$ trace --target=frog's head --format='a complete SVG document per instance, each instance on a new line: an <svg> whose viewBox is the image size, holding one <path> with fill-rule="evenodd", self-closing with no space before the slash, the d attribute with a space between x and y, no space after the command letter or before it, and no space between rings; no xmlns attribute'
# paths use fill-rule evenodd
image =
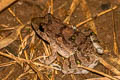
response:
<svg viewBox="0 0 120 80"><path fill-rule="evenodd" d="M36 34L46 41L49 42L50 42L50 38L51 40L56 37L55 36L55 35L60 33L61 32L60 28L61 30L63 26L64 28L65 24L64 26L59 19L57 19L49 13L45 16L43 17L37 17L32 19L31 24L33 29L36 33Z"/></svg>
<svg viewBox="0 0 120 80"><path fill-rule="evenodd" d="M49 38L47 34L46 35L47 29L46 31L47 26L46 26L48 23L48 19L47 19L44 17L34 17L36 18L32 18L31 23L31 25L33 29L37 35L37 36L46 41L49 42Z"/></svg>

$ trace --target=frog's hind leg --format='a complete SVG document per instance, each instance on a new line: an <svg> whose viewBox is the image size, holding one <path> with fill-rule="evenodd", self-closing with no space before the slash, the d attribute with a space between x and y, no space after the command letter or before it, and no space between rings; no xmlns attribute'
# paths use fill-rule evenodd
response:
<svg viewBox="0 0 120 80"><path fill-rule="evenodd" d="M63 67L62 72L65 74L87 74L89 71L78 67L77 65L79 64L77 63L76 62L74 55L70 56L69 62L68 60L63 63ZM82 56L78 53L76 53L79 58L81 62L81 65L86 67L93 68L97 65L98 61L97 57L93 55L92 54L91 58L97 58L92 62L88 62L85 60L81 60L85 58L81 57Z"/></svg>
<svg viewBox="0 0 120 80"><path fill-rule="evenodd" d="M70 60L66 59L64 60L63 64L63 68L62 72L65 74L84 74L83 71L83 69L77 67L77 63L76 63L74 55L73 55L68 59Z"/></svg>

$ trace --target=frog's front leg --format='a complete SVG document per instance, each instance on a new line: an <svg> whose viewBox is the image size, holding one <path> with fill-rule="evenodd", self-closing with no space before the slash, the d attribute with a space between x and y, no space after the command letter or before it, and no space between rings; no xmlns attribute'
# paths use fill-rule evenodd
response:
<svg viewBox="0 0 120 80"><path fill-rule="evenodd" d="M52 52L52 54L46 58L45 58L39 61L42 63L49 65L55 61L58 55L56 50L52 48L51 47L52 51L51 54Z"/></svg>

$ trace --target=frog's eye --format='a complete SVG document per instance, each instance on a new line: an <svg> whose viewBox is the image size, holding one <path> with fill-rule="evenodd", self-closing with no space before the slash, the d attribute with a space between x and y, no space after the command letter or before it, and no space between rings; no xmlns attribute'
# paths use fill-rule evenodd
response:
<svg viewBox="0 0 120 80"><path fill-rule="evenodd" d="M42 32L44 32L44 29L42 25L39 25L39 30Z"/></svg>
<svg viewBox="0 0 120 80"><path fill-rule="evenodd" d="M77 36L73 35L68 39L73 42L74 42L76 38L76 37Z"/></svg>

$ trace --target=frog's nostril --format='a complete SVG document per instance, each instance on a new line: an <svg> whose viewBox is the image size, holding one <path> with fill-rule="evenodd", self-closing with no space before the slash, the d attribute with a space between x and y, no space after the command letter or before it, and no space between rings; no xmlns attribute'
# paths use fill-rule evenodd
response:
<svg viewBox="0 0 120 80"><path fill-rule="evenodd" d="M39 28L40 31L43 32L44 32L44 29L42 25L40 25Z"/></svg>

